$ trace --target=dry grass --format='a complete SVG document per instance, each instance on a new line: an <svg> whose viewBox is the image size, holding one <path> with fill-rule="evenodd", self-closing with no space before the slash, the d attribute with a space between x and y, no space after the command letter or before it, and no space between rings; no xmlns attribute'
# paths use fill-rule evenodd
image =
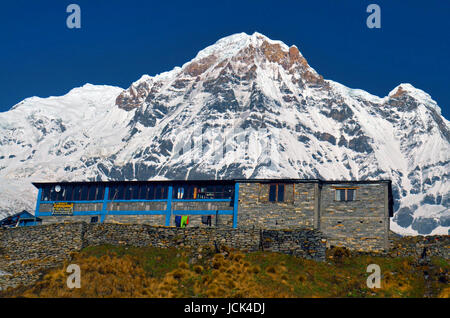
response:
<svg viewBox="0 0 450 318"><path fill-rule="evenodd" d="M8 290L3 296L48 297L161 297L165 298L180 297L255 297L276 298L285 297L422 297L424 290L423 274L413 266L413 260L408 258L393 259L367 256L350 257L343 251L339 251L325 262L317 262L276 253L260 252L246 254L226 249L220 255L205 249L200 262L188 264L189 251L151 248L137 248L103 246L85 249L82 253L73 254L73 259L61 268L48 272L39 283L27 289ZM379 264L382 272L382 288L371 290L366 285L367 274L366 269L369 264ZM66 285L67 274L65 269L69 263L78 264L81 268L81 289L69 289ZM436 296L448 298L450 289L444 284L436 287ZM448 271L448 262L440 262L443 269Z"/></svg>

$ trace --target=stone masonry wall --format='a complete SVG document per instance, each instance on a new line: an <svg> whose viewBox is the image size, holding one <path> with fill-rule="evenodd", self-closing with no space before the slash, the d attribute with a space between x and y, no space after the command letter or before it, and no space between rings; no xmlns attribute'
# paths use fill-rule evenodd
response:
<svg viewBox="0 0 450 318"><path fill-rule="evenodd" d="M39 279L41 272L46 269L51 268L69 258L71 252L78 251L84 247L83 239L86 228L86 223L67 223L65 224L56 224L28 227L23 227L8 229L0 229L0 270L6 274L0 276L0 290L10 286L16 286L22 284L29 284Z"/></svg>
<svg viewBox="0 0 450 318"><path fill-rule="evenodd" d="M390 232L389 235L390 246L389 255L392 257L397 257L412 256L416 258L433 257L441 257L446 259L450 259L450 235L430 236L407 236L403 237L397 234Z"/></svg>
<svg viewBox="0 0 450 318"><path fill-rule="evenodd" d="M335 186L347 186L344 184L326 184L322 186L320 202L320 215L319 228L327 237L329 245L342 246L355 250L378 251L387 250L389 247L387 236L388 236L389 223L388 208L385 203L385 192L387 184L356 184L356 200L352 201L342 202L335 200ZM350 187L355 187L355 185L346 185Z"/></svg>
<svg viewBox="0 0 450 318"><path fill-rule="evenodd" d="M39 273L44 269L53 267L70 258L70 253L78 251L87 246L105 244L138 246L150 246L162 248L175 247L186 247L194 248L213 245L229 247L245 251L252 251L263 250L284 253L311 259L320 260L325 260L326 241L322 233L316 230L298 229L290 231L192 227L185 228L167 227L158 227L142 224L90 224L81 222L79 223L53 224L30 227L0 229L0 271L10 274L0 276L0 289L21 284L31 284L39 278Z"/></svg>
<svg viewBox="0 0 450 318"><path fill-rule="evenodd" d="M301 227L308 227L312 228L314 224L314 200L315 196L314 187L315 183L306 183L286 184L285 189L285 202L271 202L268 200L269 194L269 184L265 183L240 183L239 188L238 223L238 227L243 228L285 229L295 229Z"/></svg>

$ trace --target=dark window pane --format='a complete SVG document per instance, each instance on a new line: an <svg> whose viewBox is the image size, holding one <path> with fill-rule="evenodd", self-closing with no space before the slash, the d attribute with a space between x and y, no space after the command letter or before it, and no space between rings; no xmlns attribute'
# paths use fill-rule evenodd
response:
<svg viewBox="0 0 450 318"><path fill-rule="evenodd" d="M75 187L74 185L73 196L73 201L76 201L80 200L81 190L81 186L77 185Z"/></svg>
<svg viewBox="0 0 450 318"><path fill-rule="evenodd" d="M336 200L339 201L343 201L347 200L345 198L345 189L338 189L336 194L337 194L337 196Z"/></svg>
<svg viewBox="0 0 450 318"><path fill-rule="evenodd" d="M42 195L41 200L45 201L49 201L50 199L50 187L48 186L44 186L42 190Z"/></svg>
<svg viewBox="0 0 450 318"><path fill-rule="evenodd" d="M50 191L50 201L56 201L57 199L57 193L54 188L53 186Z"/></svg>
<svg viewBox="0 0 450 318"><path fill-rule="evenodd" d="M276 185L270 185L269 194L269 201L276 201Z"/></svg>
<svg viewBox="0 0 450 318"><path fill-rule="evenodd" d="M141 199L147 200L149 195L149 190L150 186L149 185L145 185L141 187L141 191L140 194Z"/></svg>
<svg viewBox="0 0 450 318"><path fill-rule="evenodd" d="M354 194L355 190L353 189L347 189L347 201L353 201L354 199Z"/></svg>
<svg viewBox="0 0 450 318"><path fill-rule="evenodd" d="M88 190L89 190L87 185L83 185L81 188L81 196L80 200L84 201L88 199Z"/></svg>
<svg viewBox="0 0 450 318"><path fill-rule="evenodd" d="M216 186L215 190L215 194L214 198L217 199L222 199L224 196L224 187L221 185L217 185L219 186Z"/></svg>
<svg viewBox="0 0 450 318"><path fill-rule="evenodd" d="M130 200L132 195L132 187L129 185L125 185L124 188L124 199L126 200Z"/></svg>
<svg viewBox="0 0 450 318"><path fill-rule="evenodd" d="M147 198L149 200L153 200L155 196L155 189L153 185L149 185L148 187Z"/></svg>
<svg viewBox="0 0 450 318"><path fill-rule="evenodd" d="M91 222L89 223L97 223L98 221L98 216L93 216L95 217L91 217Z"/></svg>
<svg viewBox="0 0 450 318"><path fill-rule="evenodd" d="M215 194L215 191L214 186L207 186L206 189L205 198L208 199L213 199Z"/></svg>
<svg viewBox="0 0 450 318"><path fill-rule="evenodd" d="M160 186L156 186L155 193L155 199L158 199L156 200L162 199L162 187Z"/></svg>
<svg viewBox="0 0 450 318"><path fill-rule="evenodd" d="M65 200L66 194L66 186L61 186L61 189L59 193L58 194L58 200L61 201L65 201L66 199Z"/></svg>
<svg viewBox="0 0 450 318"><path fill-rule="evenodd" d="M65 191L64 195L63 200L67 201L71 201L72 200L73 186L71 185L69 185L65 187Z"/></svg>
<svg viewBox="0 0 450 318"><path fill-rule="evenodd" d="M116 200L124 200L125 196L125 186L121 184L117 186L117 193Z"/></svg>
<svg viewBox="0 0 450 318"><path fill-rule="evenodd" d="M232 199L232 196L234 188L233 186L225 186L224 194L224 198L230 199L231 197Z"/></svg>
<svg viewBox="0 0 450 318"><path fill-rule="evenodd" d="M140 199L146 199L146 195L147 187L146 185L140 185L139 188L138 194L137 198Z"/></svg>
<svg viewBox="0 0 450 318"><path fill-rule="evenodd" d="M139 185L135 184L137 185L133 185L132 188L132 199L134 200L139 199L138 194L139 196Z"/></svg>
<svg viewBox="0 0 450 318"><path fill-rule="evenodd" d="M95 200L96 198L96 196L97 186L93 185L90 185L89 188L88 196L88 200Z"/></svg>
<svg viewBox="0 0 450 318"><path fill-rule="evenodd" d="M97 188L97 191L96 200L103 200L104 198L104 187L103 185L99 185Z"/></svg>
<svg viewBox="0 0 450 318"><path fill-rule="evenodd" d="M118 185L115 185L111 187L109 191L111 192L109 194L110 200L117 200L119 195L119 189Z"/></svg>
<svg viewBox="0 0 450 318"><path fill-rule="evenodd" d="M184 185L184 197L182 198L187 199L193 199L193 196L194 186L190 185L186 185L185 187Z"/></svg>
<svg viewBox="0 0 450 318"><path fill-rule="evenodd" d="M110 185L112 186L109 186L109 190L108 197L109 200L112 200L116 191L116 187L114 185Z"/></svg>
<svg viewBox="0 0 450 318"><path fill-rule="evenodd" d="M284 187L285 189L284 185L278 185L278 201L280 202L284 201Z"/></svg>

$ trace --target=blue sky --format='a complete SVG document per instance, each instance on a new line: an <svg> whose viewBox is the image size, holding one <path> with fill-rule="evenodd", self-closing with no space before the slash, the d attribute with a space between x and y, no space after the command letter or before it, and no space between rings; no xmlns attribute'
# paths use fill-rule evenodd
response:
<svg viewBox="0 0 450 318"><path fill-rule="evenodd" d="M256 30L275 40L281 40L289 45L295 44L313 67L323 76L353 88L360 88L379 96L384 96L399 83L407 82L429 93L439 104L445 117L450 118L450 88L448 80L450 72L450 1L434 0L423 1L373 0L268 1L259 0L219 1L116 1L112 0L30 1L17 1L2 2L0 14L0 111L6 111L23 99L32 96L46 97L65 94L71 89L88 83L113 85L126 88L143 74L153 75L180 66L194 57L198 51L227 35L240 32L252 33ZM81 29L67 29L66 24L66 8L71 2L81 6ZM381 6L381 29L369 29L366 25L366 8L371 2Z"/></svg>

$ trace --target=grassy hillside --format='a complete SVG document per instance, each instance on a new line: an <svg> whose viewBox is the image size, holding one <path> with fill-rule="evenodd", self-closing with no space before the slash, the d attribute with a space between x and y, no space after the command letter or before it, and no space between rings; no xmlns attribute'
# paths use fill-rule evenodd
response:
<svg viewBox="0 0 450 318"><path fill-rule="evenodd" d="M349 256L345 250L337 249L329 251L326 262L317 262L282 254L265 252L243 253L225 249L216 254L214 249L205 248L195 251L195 258L190 250L105 246L88 247L81 252L72 255L72 260L59 268L47 272L39 282L32 287L11 289L0 295L4 297L18 296L33 297L269 297L422 297L426 293L435 297L450 297L450 289L446 281L450 266L448 260L440 259L433 259L433 270L427 269L433 280L425 281L424 276L424 269L417 265L413 258L387 258L371 256ZM78 264L81 269L81 289L70 289L66 287L66 280L69 274L64 271L69 264ZM366 280L369 274L365 271L369 264L378 264L381 268L382 277L380 289L371 289L366 286Z"/></svg>

